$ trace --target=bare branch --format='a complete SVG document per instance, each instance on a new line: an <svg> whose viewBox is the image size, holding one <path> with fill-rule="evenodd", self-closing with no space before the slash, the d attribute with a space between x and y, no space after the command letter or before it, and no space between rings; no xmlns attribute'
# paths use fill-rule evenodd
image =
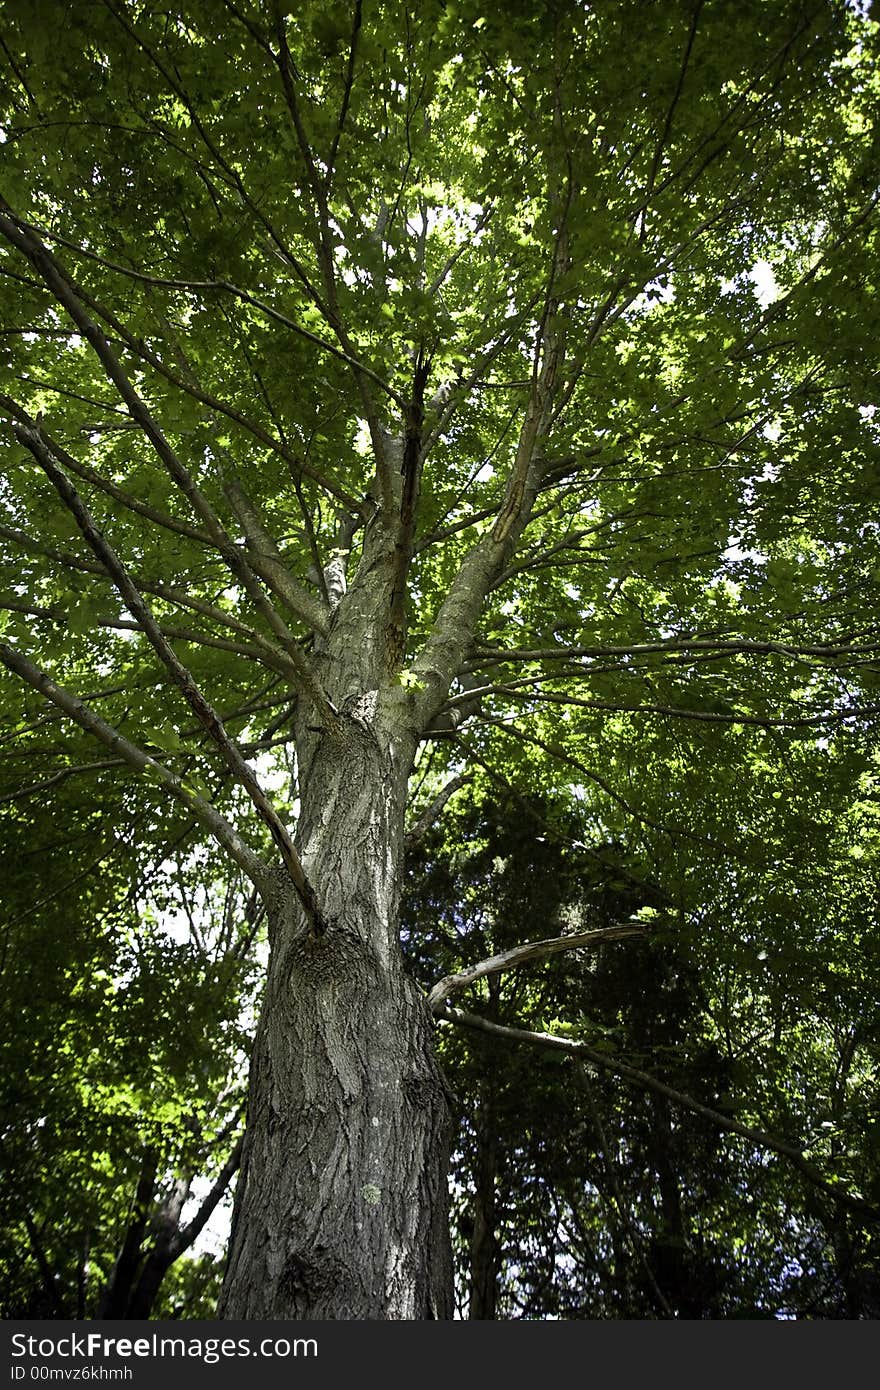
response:
<svg viewBox="0 0 880 1390"><path fill-rule="evenodd" d="M810 657L833 659L839 656L865 655L880 652L880 644L850 645L809 645L772 641L697 639L686 638L627 646L557 647L542 649L521 649L478 646L477 651L481 664L520 663L585 658L625 657L676 652L711 652L720 654L778 654L795 658Z"/></svg>
<svg viewBox="0 0 880 1390"><path fill-rule="evenodd" d="M462 787L469 784L471 780L470 775L462 774L450 779L428 805L405 836L405 844L408 849L413 847L422 840L430 827L436 820L441 813L452 796Z"/></svg>
<svg viewBox="0 0 880 1390"><path fill-rule="evenodd" d="M488 975L511 970L531 961L546 959L561 953L581 948L599 946L606 942L635 936L644 937L648 929L646 925L633 922L610 927L554 937L524 944L488 958L453 975L446 976L433 986L428 995L428 1002L432 1012L437 1013L451 994Z"/></svg>
<svg viewBox="0 0 880 1390"><path fill-rule="evenodd" d="M243 1146L243 1135L234 1145L224 1166L190 1222L178 1234L173 1242L174 1259L191 1247L204 1227L224 1195L232 1178L240 1165Z"/></svg>
<svg viewBox="0 0 880 1390"><path fill-rule="evenodd" d="M788 1160L814 1185L829 1193L836 1201L863 1216L876 1220L880 1219L880 1211L824 1177L814 1165L805 1159L801 1150L784 1140L760 1130L744 1125L652 1076L592 1048L586 1043L545 1033L513 1028L492 1022L479 1016L454 1009L447 1005L437 1014L440 1019L464 1027L486 1032L518 1042L528 1042L569 1053L589 1061L592 1065L615 1074L640 1087L661 1094L678 1106L704 1117L725 1131L739 1135L758 1147L778 1154Z"/></svg>

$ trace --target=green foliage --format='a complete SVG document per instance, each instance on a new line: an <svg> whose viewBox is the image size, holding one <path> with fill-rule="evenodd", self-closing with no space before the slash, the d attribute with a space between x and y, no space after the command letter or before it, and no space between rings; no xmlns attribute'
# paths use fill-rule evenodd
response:
<svg viewBox="0 0 880 1390"><path fill-rule="evenodd" d="M386 685L415 704L429 688L423 648L518 498L523 506L473 611L438 647L461 650L416 762L414 820L449 778L467 769L478 814L451 806L413 887L404 945L421 983L558 928L571 912L598 926L648 907L659 914L652 939L474 988L470 1003L502 1020L583 1039L804 1148L828 1181L877 1209L877 748L880 538L877 371L878 23L844 0L647 5L638 0L268 5L191 0L174 10L130 0L7 0L0 57L0 218L0 638L9 654L0 707L0 834L7 861L2 954L5 1082L3 1277L11 1310L89 1310L118 1252L144 1152L157 1151L159 1199L181 1175L218 1170L250 1024L252 916L216 907L238 882L204 827L222 815L241 862L274 846L241 785L26 439L38 427L186 670L294 826L304 667L327 679L328 563L345 559L371 613L390 611L386 569L361 567L383 492L382 453L414 423L418 369L426 371L413 535L396 534L407 624ZM560 1060L531 1061L496 1042L443 1042L465 1109L457 1181L475 1182L478 1109L489 1076L505 1182L498 1271L504 1315L640 1316L699 1307L703 1315L860 1315L877 1306L864 1274L874 1236L828 1195L743 1147L599 1077L569 1087ZM121 738L105 746L14 673L17 654L101 717ZM205 1312L216 1275L208 1257L174 1273L159 1305L173 1316ZM186 902L196 921L185 944L163 929ZM662 1191L664 1163L678 1181L678 1233ZM121 739L154 759L140 776ZM800 1273L780 1259L796 1243Z"/></svg>
<svg viewBox="0 0 880 1390"><path fill-rule="evenodd" d="M783 896L756 873L733 900L723 884L701 886L703 918L726 917L729 930L694 929L672 909L675 869L628 862L623 845L580 843L578 826L559 804L531 797L487 806L473 800L412 856L404 919L414 967L426 981L526 940L561 931L645 918L648 936L558 957L474 984L462 1004L492 1022L586 1042L610 1070L489 1035L444 1029L441 1051L455 1095L460 1129L453 1170L459 1308L473 1317L480 1256L475 1233L489 1224L495 1307L476 1316L592 1318L875 1317L880 1293L874 1273L880 1158L870 1112L878 1075L877 952L857 963L860 913L873 902L872 879L851 878L840 863L827 902L802 905L814 875L805 870ZM712 1118L614 1074L622 1061L700 1105L800 1143L828 1174L867 1199L863 1215L854 1215L800 1176L786 1159L718 1128ZM753 910L767 915L775 907L778 947L747 948ZM829 951L828 918L833 910L842 933L840 957Z"/></svg>
<svg viewBox="0 0 880 1390"><path fill-rule="evenodd" d="M209 915L214 890L202 901L207 868L179 849L180 832L166 849L179 863L172 883L173 859L153 866L138 854L139 819L106 788L103 806L86 812L79 789L69 781L57 792L52 815L33 797L0 808L4 869L2 989L0 996L3 1132L0 1153L0 1293L5 1317L94 1317L132 1215L133 1198L145 1156L154 1156L156 1203L179 1178L214 1178L231 1148L230 1130L243 1105L242 1080L249 1039L238 1019L253 990L253 965L239 953L250 931L230 895L226 929ZM181 1273L180 1295L189 1307L202 1284ZM202 930L182 941L184 902ZM7 797L13 784L8 768L3 781ZM113 826L111 844L101 838Z"/></svg>

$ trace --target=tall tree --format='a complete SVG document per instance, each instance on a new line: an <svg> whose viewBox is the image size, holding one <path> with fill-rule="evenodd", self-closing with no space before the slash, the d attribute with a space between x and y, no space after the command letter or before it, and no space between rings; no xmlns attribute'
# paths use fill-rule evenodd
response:
<svg viewBox="0 0 880 1390"><path fill-rule="evenodd" d="M877 632L876 377L877 25L844 0L758 3L549 0L497 9L471 1L281 5L275 0L193 0L174 8L143 0L13 1L3 9L3 187L4 661L11 719L39 783L114 773L156 839L172 804L251 880L266 907L272 951L252 1060L249 1111L221 1314L241 1318L447 1318L452 1310L447 1198L448 1107L428 1002L404 969L398 921L407 808L424 823L470 770L517 780L525 767L573 790L595 839L663 837L672 892L687 923L689 872L737 885L782 876L812 801L836 804L853 774L870 780ZM809 787L793 808L774 799L798 766ZM269 781L269 755L284 758L294 789ZM431 993L437 1013L461 980Z"/></svg>

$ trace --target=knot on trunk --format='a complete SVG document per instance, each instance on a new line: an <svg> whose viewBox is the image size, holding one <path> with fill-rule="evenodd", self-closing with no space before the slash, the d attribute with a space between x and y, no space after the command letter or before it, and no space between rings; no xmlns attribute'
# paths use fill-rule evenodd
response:
<svg viewBox="0 0 880 1390"><path fill-rule="evenodd" d="M328 1251L317 1248L307 1251L293 1251L288 1254L279 1284L280 1291L290 1302L290 1306L295 1309L331 1309L338 1306L340 1292L350 1274L342 1261L334 1258ZM320 1317L322 1312L315 1312L314 1317Z"/></svg>
<svg viewBox="0 0 880 1390"><path fill-rule="evenodd" d="M330 989L338 1010L363 1002L370 993L383 987L379 962L374 950L356 931L342 923L334 922L332 931L318 938L305 931L301 932L291 941L287 951L287 977L291 993L297 995L302 991Z"/></svg>
<svg viewBox="0 0 880 1390"><path fill-rule="evenodd" d="M370 727L375 721L378 710L379 693L378 689L374 689L356 693L347 697L343 702L341 709L341 713L351 719L361 727L371 731Z"/></svg>

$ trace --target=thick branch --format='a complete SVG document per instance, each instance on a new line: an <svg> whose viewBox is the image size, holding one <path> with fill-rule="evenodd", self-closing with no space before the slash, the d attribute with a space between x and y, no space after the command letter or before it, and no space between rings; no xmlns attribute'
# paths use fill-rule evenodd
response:
<svg viewBox="0 0 880 1390"><path fill-rule="evenodd" d="M249 562L292 613L321 635L326 636L328 629L328 610L326 605L314 598L294 580L284 562L275 540L266 529L254 503L244 490L238 477L231 471L224 484L224 490L244 532L247 543Z"/></svg>
<svg viewBox="0 0 880 1390"><path fill-rule="evenodd" d="M484 977L516 968L530 961L545 959L564 952L590 946L598 946L607 941L646 935L647 927L636 923L627 923L616 926L554 937L524 944L483 960L456 974L444 977L428 993L428 1003L433 1013L438 1013L450 995Z"/></svg>
<svg viewBox="0 0 880 1390"><path fill-rule="evenodd" d="M255 774L227 733L221 719L198 687L191 674L180 661L118 556L97 528L90 514L69 480L41 439L39 430L16 425L16 434L33 454L76 521L84 537L113 580L126 605L200 722L223 756L235 779L244 789L272 836L315 933L320 935L324 927L314 891L307 879L286 827L263 790Z"/></svg>
<svg viewBox="0 0 880 1390"><path fill-rule="evenodd" d="M460 671L472 642L485 600L494 580L506 564L526 524L537 492L543 461L536 461L529 451L527 468L524 451L534 450L536 434L527 421L529 440L521 449L493 530L481 536L466 555L440 608L425 646L413 664L413 670L424 690L415 702L421 729L427 728L443 704L451 684Z"/></svg>
<svg viewBox="0 0 880 1390"><path fill-rule="evenodd" d="M424 393L430 369L430 359L424 358L420 349L413 377L412 400L406 412L406 430L403 445L401 498L392 574L389 625L389 649L392 666L401 661L405 652L407 616L407 580L414 553L415 532L423 461L422 434L424 419Z"/></svg>
<svg viewBox="0 0 880 1390"><path fill-rule="evenodd" d="M425 692L415 703L423 730L437 713L453 679L459 674L475 630L488 591L511 557L530 516L548 462L539 452L551 424L553 401L562 355L552 291L553 276L562 250L557 243L540 329L535 350L533 377L513 464L492 530L482 537L465 557L435 621L430 635L414 667Z"/></svg>

